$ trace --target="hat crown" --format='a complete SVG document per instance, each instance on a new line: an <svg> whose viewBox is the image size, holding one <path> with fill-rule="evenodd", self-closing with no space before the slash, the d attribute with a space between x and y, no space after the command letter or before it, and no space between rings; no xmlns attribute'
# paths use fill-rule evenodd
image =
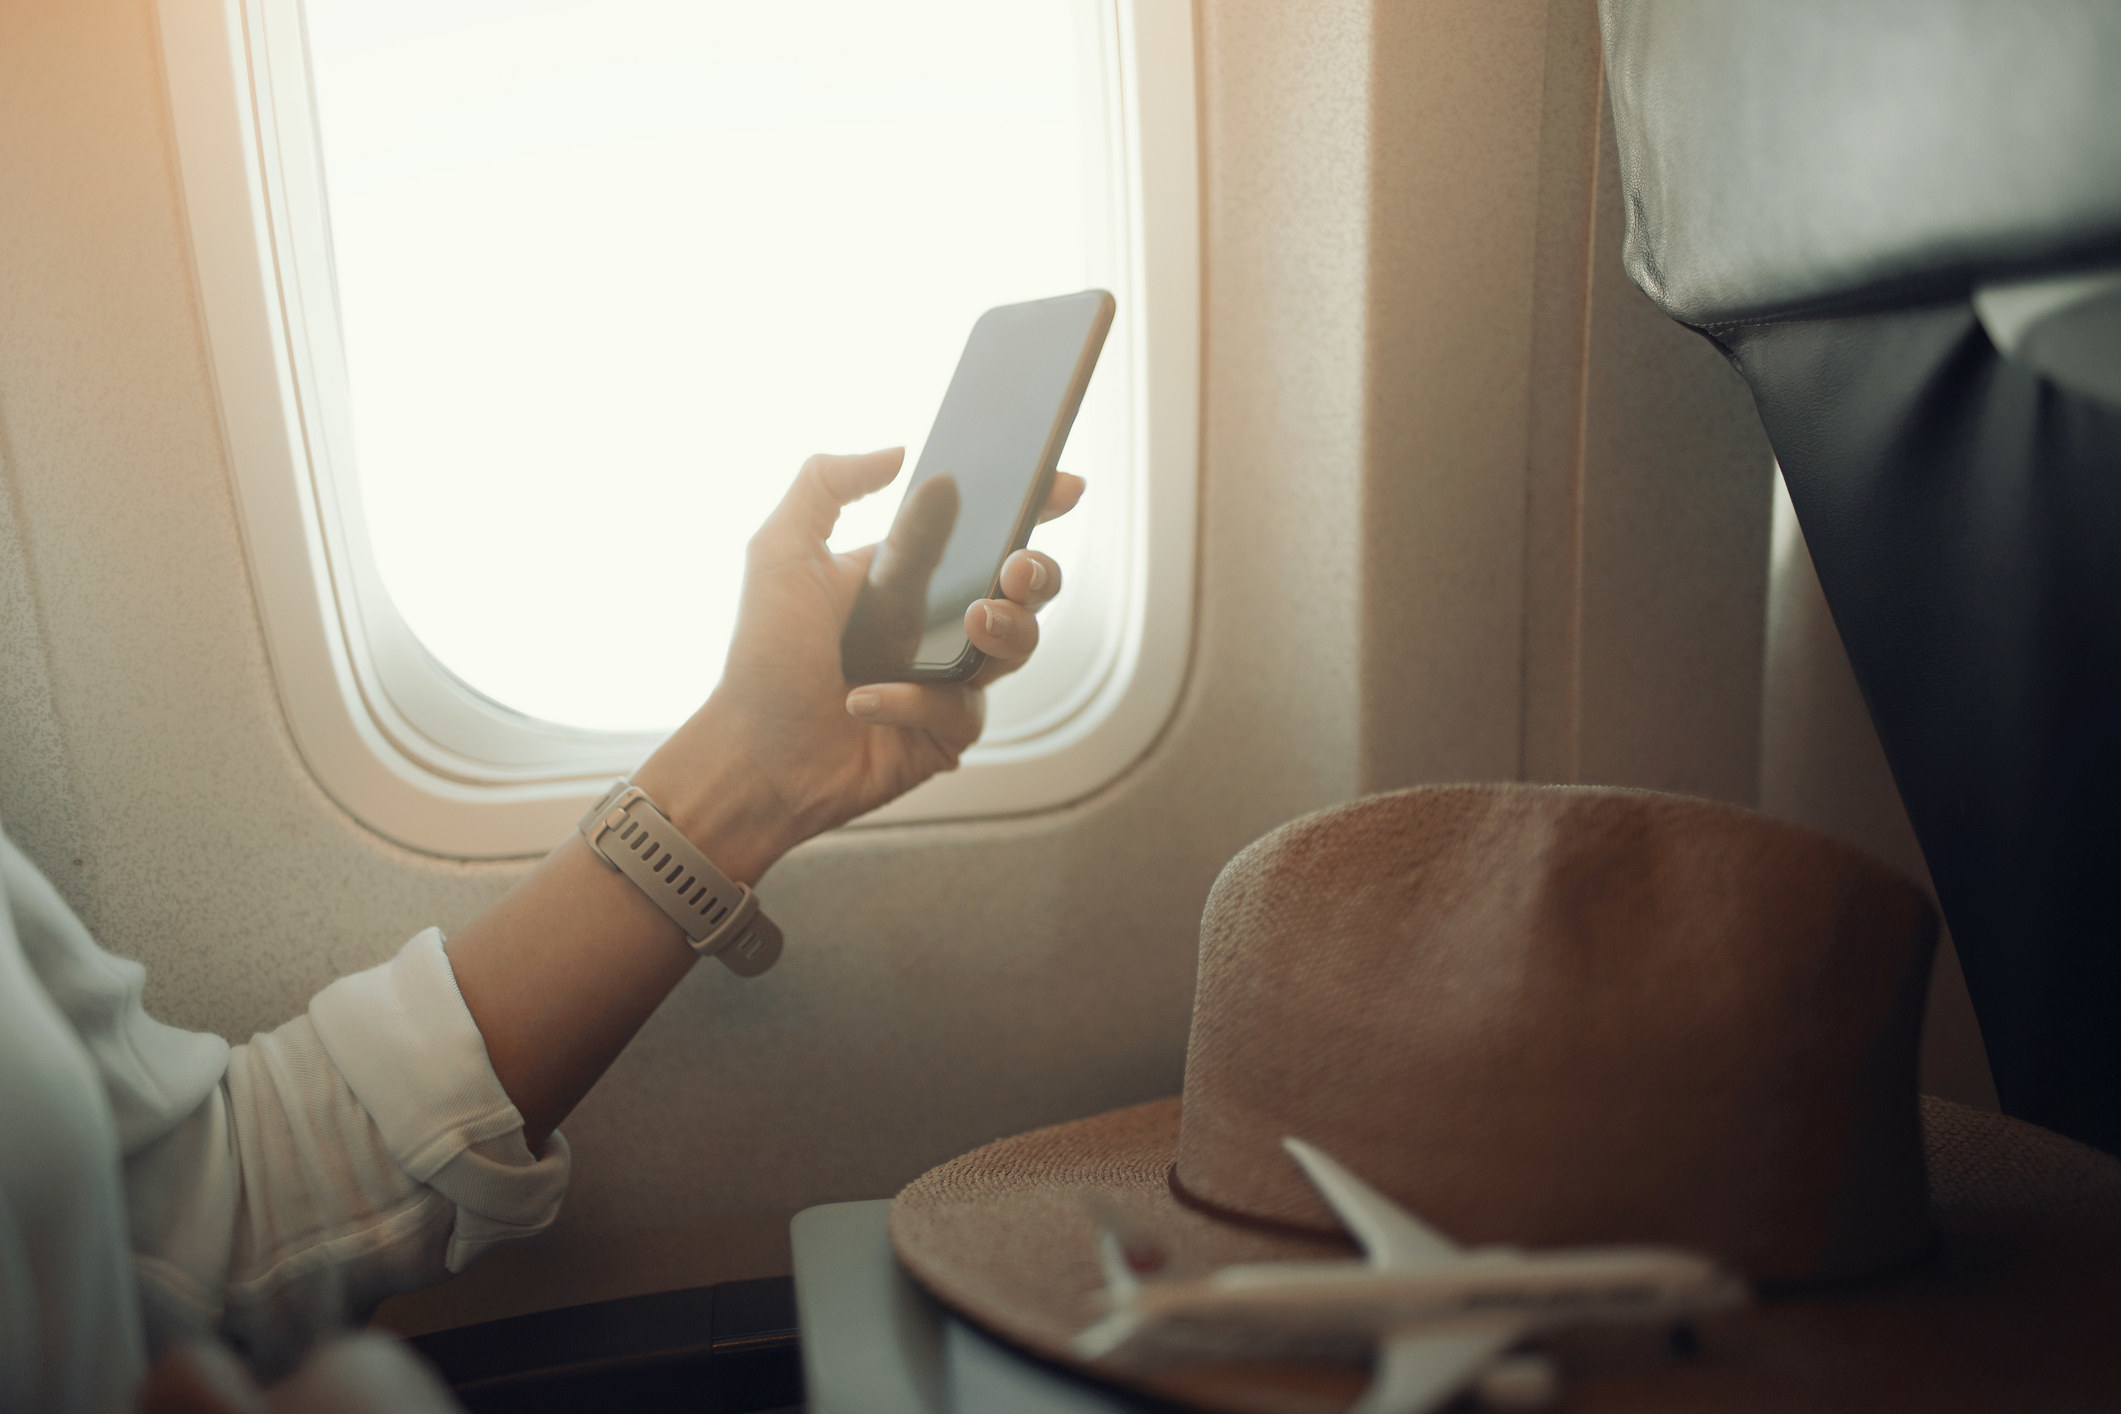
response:
<svg viewBox="0 0 2121 1414"><path fill-rule="evenodd" d="M1841 1279L1877 1272L1917 1256L1930 1241L1915 1082L1919 1031L1937 920L1920 888L1878 861L1816 833L1729 805L1629 790L1506 785L1430 787L1370 798L1294 821L1247 848L1219 877L1203 917L1200 968L1173 1185L1181 1197L1222 1217L1332 1232L1337 1223L1279 1144L1286 1134L1310 1140L1454 1240L1543 1246L1636 1241L1673 1243L1711 1252L1763 1281Z"/></svg>

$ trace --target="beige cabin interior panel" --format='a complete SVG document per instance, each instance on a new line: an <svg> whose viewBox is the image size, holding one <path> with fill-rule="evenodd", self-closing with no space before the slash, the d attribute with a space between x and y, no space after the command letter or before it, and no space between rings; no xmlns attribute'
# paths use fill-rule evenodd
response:
<svg viewBox="0 0 2121 1414"><path fill-rule="evenodd" d="M576 1185L555 1229L385 1313L407 1330L786 1269L786 1218L810 1203L887 1194L930 1165L995 1136L1174 1091L1180 1082L1199 905L1222 862L1273 824L1371 788L1498 776L1628 782L1754 800L1759 793L1770 491L1768 452L1735 379L1705 344L1662 322L1620 274L1610 154L1601 160L1595 16L1585 0L1206 0L1196 7L1204 233L1198 605L1184 697L1156 743L1119 781L1073 806L1024 818L842 832L798 850L765 883L790 947L778 971L749 985L710 967L692 976L570 1121ZM148 964L150 1006L170 1021L239 1038L292 1016L333 976L380 961L423 925L459 926L523 871L409 853L366 831L322 794L292 746L270 672L222 446L149 0L0 5L0 820L111 948Z"/></svg>

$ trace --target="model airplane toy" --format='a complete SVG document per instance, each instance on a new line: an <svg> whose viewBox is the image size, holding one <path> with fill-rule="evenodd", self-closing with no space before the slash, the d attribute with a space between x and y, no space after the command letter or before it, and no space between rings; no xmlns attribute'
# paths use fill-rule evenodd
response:
<svg viewBox="0 0 2121 1414"><path fill-rule="evenodd" d="M1292 1137L1283 1143L1367 1254L1361 1261L1236 1264L1199 1279L1141 1280L1119 1235L1108 1227L1100 1239L1111 1313L1076 1337L1075 1349L1084 1359L1147 1358L1201 1349L1204 1335L1232 1342L1366 1337L1377 1342L1376 1375L1351 1414L1425 1414L1476 1383L1484 1401L1503 1408L1532 1408L1552 1400L1558 1379L1546 1356L1511 1352L1525 1340L1558 1328L1589 1324L1682 1324L1698 1316L1742 1306L1750 1299L1744 1280L1704 1256L1679 1249L1641 1246L1526 1251L1501 1245L1468 1250L1443 1237L1314 1147Z"/></svg>

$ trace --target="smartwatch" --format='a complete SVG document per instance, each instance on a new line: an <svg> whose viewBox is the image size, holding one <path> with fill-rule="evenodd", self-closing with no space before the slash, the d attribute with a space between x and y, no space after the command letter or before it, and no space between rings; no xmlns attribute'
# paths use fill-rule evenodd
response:
<svg viewBox="0 0 2121 1414"><path fill-rule="evenodd" d="M771 968L780 955L784 938L779 928L762 912L755 891L726 877L691 844L642 790L621 779L582 819L577 828L592 850L635 885L682 929L695 952L716 957L739 976L754 977Z"/></svg>

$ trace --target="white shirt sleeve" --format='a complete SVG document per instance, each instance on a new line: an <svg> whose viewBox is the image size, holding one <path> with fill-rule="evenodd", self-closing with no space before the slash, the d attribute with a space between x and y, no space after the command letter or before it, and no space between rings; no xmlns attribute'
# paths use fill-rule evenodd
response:
<svg viewBox="0 0 2121 1414"><path fill-rule="evenodd" d="M366 1319L380 1300L459 1272L494 1244L540 1231L553 1221L567 1186L566 1140L554 1133L535 1157L525 1146L522 1118L503 1091L454 979L438 932L417 935L390 962L331 984L314 998L307 1014L231 1050L223 1080L187 1118L125 1161L133 1238L151 1347L180 1332L216 1327L269 1377L284 1371L319 1334Z"/></svg>
<svg viewBox="0 0 2121 1414"><path fill-rule="evenodd" d="M0 937L27 967L10 1021L17 1032L41 1015L44 1031L9 1037L22 1056L0 1080L0 1113L24 1122L59 1102L49 1076L76 1066L87 1099L67 1111L94 1141L0 1163L0 1260L22 1224L10 1218L9 1193L102 1192L110 1201L43 1214L76 1227L80 1252L0 1264L0 1278L20 1267L52 1289L87 1293L38 1311L44 1346L71 1331L122 1393L137 1376L142 1325L150 1352L175 1337L216 1330L246 1351L268 1379L288 1370L318 1334L364 1321L382 1298L443 1279L497 1243L540 1231L554 1220L568 1181L568 1145L555 1133L535 1157L525 1147L522 1120L497 1080L436 931L419 933L390 962L326 986L304 1015L241 1046L155 1021L142 1006L145 968L101 949L49 882L10 842L0 836L0 902L14 938ZM107 1169L122 1162L122 1195Z"/></svg>

